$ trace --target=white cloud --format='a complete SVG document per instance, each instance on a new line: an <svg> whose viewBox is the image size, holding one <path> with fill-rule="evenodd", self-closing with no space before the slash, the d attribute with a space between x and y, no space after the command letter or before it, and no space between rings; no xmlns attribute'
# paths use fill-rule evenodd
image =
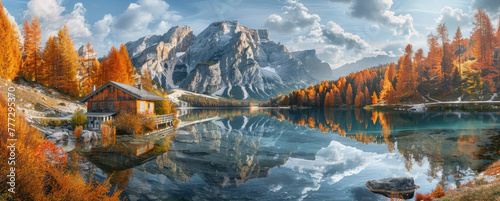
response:
<svg viewBox="0 0 500 201"><path fill-rule="evenodd" d="M320 25L320 17L316 14L308 13L308 9L302 4L295 1L288 0L288 5L283 7L284 13L280 15L273 14L269 16L266 26L270 29L275 31L287 33L296 33L302 31L310 31L307 35L298 36L296 40L293 40L287 43L287 47L293 51L297 51L309 49L316 49L318 53L319 58L327 62L333 67L338 67L346 63L355 61L367 56L375 56L381 54L387 55L387 53L377 49L372 48L364 39L357 35L346 31L339 25L333 21L329 21L326 25ZM376 28L377 25L372 25Z"/></svg>
<svg viewBox="0 0 500 201"><path fill-rule="evenodd" d="M95 23L93 27L94 38L98 41L103 41L106 36L111 32L111 28L110 27L113 20L113 18L110 14L106 14L103 18Z"/></svg>
<svg viewBox="0 0 500 201"><path fill-rule="evenodd" d="M42 42L46 41L49 35L55 35L64 25L68 26L69 32L74 42L76 47L84 44L89 40L93 43L100 55L106 53L112 45L117 45L122 42L126 42L137 39L148 34L164 34L171 26L169 22L180 20L182 17L175 12L168 10L169 6L164 0L139 0L135 3L130 3L128 7L124 12L117 16L113 16L109 14L104 15L102 19L96 22L92 26L88 24L85 18L86 9L82 3L78 2L74 5L73 10L68 13L62 4L62 0L30 0L27 5L28 9L24 13L24 18L30 19L36 15L39 20L42 32Z"/></svg>
<svg viewBox="0 0 500 201"><path fill-rule="evenodd" d="M169 21L179 21L182 17L174 12L168 10L169 4L161 0L138 0L137 3L131 3L123 13L117 16L105 15L104 18L94 24L94 31L99 34L99 38L103 40L107 37L112 37L121 42L125 42L137 39L148 34L164 34L171 26Z"/></svg>
<svg viewBox="0 0 500 201"><path fill-rule="evenodd" d="M326 46L321 53L317 54L318 58L332 65L335 65L332 67L338 67L346 63L344 52L338 47L334 46Z"/></svg>
<svg viewBox="0 0 500 201"><path fill-rule="evenodd" d="M30 0L27 5L28 9L24 13L24 18L30 19L37 15L42 32L42 42L44 42L48 39L49 35L56 35L59 30L65 25L68 25L69 33L72 37L75 45L83 45L87 40L91 38L92 34L90 31L90 25L86 23L85 16L86 11L82 3L76 3L71 12L67 14L62 14L66 9L61 5L63 0Z"/></svg>
<svg viewBox="0 0 500 201"><path fill-rule="evenodd" d="M396 15L395 12L390 10L391 6L395 3L391 0L330 0L330 2L349 3L350 5L350 10L349 14L353 17L358 18L365 19L369 21L375 22L387 28L392 31L394 35L404 35L408 42L412 36L416 36L419 34L416 30L413 25L413 19L410 14L402 15Z"/></svg>
<svg viewBox="0 0 500 201"><path fill-rule="evenodd" d="M281 15L275 14L271 14L265 24L265 26L271 30L283 33L287 33L292 32L294 33L299 32L314 25L318 23L321 19L318 14L309 14L307 8L301 3L297 2L299 1L292 0L287 1L288 5L285 6L281 9L284 11Z"/></svg>
<svg viewBox="0 0 500 201"><path fill-rule="evenodd" d="M472 23L474 19L474 16L467 13L464 13L463 10L458 8L454 9L448 6L446 6L441 9L439 17L435 19L436 23L436 24L440 24L445 23L447 27L450 34L453 34L459 25L461 28L462 32L464 32L464 30L470 30L472 27Z"/></svg>
<svg viewBox="0 0 500 201"><path fill-rule="evenodd" d="M344 29L334 22L333 21L329 21L326 26L322 30L322 34L326 43L338 46L343 47L347 50L361 51L369 48L370 47L360 36L350 33L344 31Z"/></svg>

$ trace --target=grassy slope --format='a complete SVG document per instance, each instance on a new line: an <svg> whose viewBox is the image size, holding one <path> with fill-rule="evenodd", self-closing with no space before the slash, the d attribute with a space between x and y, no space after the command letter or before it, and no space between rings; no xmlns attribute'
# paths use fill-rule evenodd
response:
<svg viewBox="0 0 500 201"><path fill-rule="evenodd" d="M452 200L465 201L474 200L478 201L485 200L483 201L496 200L500 200L500 160L491 165L476 178L472 181L468 183L463 187L456 190L447 192L445 196L440 199L442 200L450 201Z"/></svg>
<svg viewBox="0 0 500 201"><path fill-rule="evenodd" d="M9 82L1 78L0 79L0 93L7 97L8 95L8 88L11 86L15 87L16 105L33 117L62 117L72 113L79 108L85 108L85 105L77 103L77 99L71 97L55 90L53 94L48 94L47 92L50 88L30 82L28 83L21 80L17 80L13 82Z"/></svg>

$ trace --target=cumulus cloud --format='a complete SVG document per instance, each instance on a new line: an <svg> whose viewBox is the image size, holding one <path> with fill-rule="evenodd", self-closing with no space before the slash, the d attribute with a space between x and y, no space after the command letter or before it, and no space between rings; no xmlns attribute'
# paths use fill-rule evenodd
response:
<svg viewBox="0 0 500 201"><path fill-rule="evenodd" d="M126 10L116 16L109 14L104 15L102 19L99 20L92 25L88 24L85 18L86 9L83 4L79 2L75 4L71 12L66 12L66 8L62 5L62 0L30 0L27 5L28 9L24 13L24 19L30 19L35 16L38 16L42 32L42 41L45 42L49 35L55 35L64 25L68 26L69 32L74 42L77 47L84 44L89 40L94 43L96 48L104 53L109 49L111 45L116 45L122 42L133 40L148 34L164 34L171 26L169 22L180 20L182 17L175 12L169 10L169 4L162 0L139 0L135 3L130 3Z"/></svg>
<svg viewBox="0 0 500 201"><path fill-rule="evenodd" d="M386 55L388 54L381 50L374 48L359 36L345 31L342 27L333 21L329 21L326 25L316 25L311 30L307 36L299 36L295 46L306 48L313 48L317 50L319 58L329 63L333 67L338 67L346 63L355 61L367 56Z"/></svg>
<svg viewBox="0 0 500 201"><path fill-rule="evenodd" d="M38 17L42 33L42 42L46 41L50 35L56 35L59 29L66 25L68 26L69 32L73 39L76 45L83 44L92 36L90 29L90 25L86 23L85 16L86 9L84 7L82 3L76 3L70 13L63 14L66 8L62 6L62 0L30 0L27 5L28 9L24 13L24 18L29 19L35 16Z"/></svg>
<svg viewBox="0 0 500 201"><path fill-rule="evenodd" d="M352 34L352 33L345 32L344 29L334 22L333 21L329 21L326 26L322 30L322 34L324 37L326 43L338 46L344 47L348 50L353 50L360 51L369 48L369 46L360 36Z"/></svg>
<svg viewBox="0 0 500 201"><path fill-rule="evenodd" d="M111 36L121 41L126 41L138 39L148 33L153 34L163 34L171 27L168 21L179 21L182 17L174 12L168 10L170 5L161 0L138 0L137 3L131 3L123 13L117 16L106 15L94 25L94 29L99 36L98 38L103 39L109 36Z"/></svg>
<svg viewBox="0 0 500 201"><path fill-rule="evenodd" d="M498 12L500 12L500 1L496 0L473 0L472 3L471 7L474 9L481 8L488 12L489 13L494 16L498 16Z"/></svg>
<svg viewBox="0 0 500 201"><path fill-rule="evenodd" d="M390 9L394 2L390 0L330 0L330 2L339 3L350 3L350 9L349 13L352 17L364 19L377 23L391 30L394 35L404 35L408 41L413 36L419 35L418 34L413 25L413 19L410 14L402 15L396 15L395 12L390 10Z"/></svg>
<svg viewBox="0 0 500 201"><path fill-rule="evenodd" d="M346 63L344 52L338 47L334 46L326 46L321 53L318 54L318 58L328 63L333 64L341 65Z"/></svg>
<svg viewBox="0 0 500 201"><path fill-rule="evenodd" d="M441 9L439 17L435 19L436 23L436 24L440 24L445 23L450 33L454 33L458 26L461 26L462 32L465 30L469 29L472 27L472 23L475 17L471 15L463 12L463 10L458 8L454 9L450 7L446 6Z"/></svg>
<svg viewBox="0 0 500 201"><path fill-rule="evenodd" d="M308 9L302 4L296 1L289 0L283 8L284 12L280 15L273 14L269 16L265 26L274 31L288 33L295 33L309 31L307 35L301 35L287 44L288 48L293 51L298 51L308 49L316 49L318 53L319 58L327 62L333 67L337 67L349 62L355 61L367 56L375 56L381 54L386 55L387 53L371 47L364 39L357 35L346 31L338 24L333 21L329 21L324 25L320 24L320 17L316 14L312 13L308 13Z"/></svg>
<svg viewBox="0 0 500 201"><path fill-rule="evenodd" d="M271 30L283 33L287 33L291 32L295 33L301 31L314 25L317 25L321 19L318 14L312 14L308 13L308 10L303 4L293 0L289 0L287 5L282 8L284 12L280 15L276 14L271 14L265 24L265 26Z"/></svg>
<svg viewBox="0 0 500 201"><path fill-rule="evenodd" d="M98 21L94 24L93 29L94 36L96 40L101 41L111 32L111 28L110 27L113 20L113 18L110 14L106 14L102 19Z"/></svg>

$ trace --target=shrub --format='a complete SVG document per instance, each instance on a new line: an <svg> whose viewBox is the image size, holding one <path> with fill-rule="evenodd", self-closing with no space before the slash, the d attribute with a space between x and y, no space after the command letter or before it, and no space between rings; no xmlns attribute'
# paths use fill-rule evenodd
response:
<svg viewBox="0 0 500 201"><path fill-rule="evenodd" d="M444 196L445 194L445 190L444 192L441 184L440 184L436 187L437 188L433 190L432 194L431 194L433 198L439 198Z"/></svg>
<svg viewBox="0 0 500 201"><path fill-rule="evenodd" d="M56 127L60 125L61 125L62 121L60 120L50 120L48 123L49 126L53 126Z"/></svg>
<svg viewBox="0 0 500 201"><path fill-rule="evenodd" d="M445 195L445 191L443 191L442 184L438 184L438 186L433 190L431 194L423 194L417 193L415 201L431 201L435 198L440 198L444 196Z"/></svg>
<svg viewBox="0 0 500 201"><path fill-rule="evenodd" d="M143 129L141 123L141 119L136 115L135 114L122 111L118 115L115 121L116 127L118 133L131 134L141 134L143 133Z"/></svg>
<svg viewBox="0 0 500 201"><path fill-rule="evenodd" d="M155 129L156 128L156 124L154 118L155 117L148 117L144 119L142 123L143 127L144 130L147 131L151 131Z"/></svg>
<svg viewBox="0 0 500 201"><path fill-rule="evenodd" d="M85 115L83 110L82 109L78 109L74 114L71 119L71 126L75 127L76 128L78 126L85 126L87 123L87 117Z"/></svg>
<svg viewBox="0 0 500 201"><path fill-rule="evenodd" d="M432 195L428 194L423 194L417 193L416 195L416 199L414 200L419 201L431 201L433 200Z"/></svg>
<svg viewBox="0 0 500 201"><path fill-rule="evenodd" d="M155 102L155 114L159 115L170 114L174 114L176 113L175 106L172 102L167 99L166 100Z"/></svg>
<svg viewBox="0 0 500 201"><path fill-rule="evenodd" d="M53 94L54 92L54 90L52 89L48 89L47 93L49 94Z"/></svg>
<svg viewBox="0 0 500 201"><path fill-rule="evenodd" d="M74 131L75 136L77 140L80 140L81 135L83 131L83 127L81 126L77 126Z"/></svg>

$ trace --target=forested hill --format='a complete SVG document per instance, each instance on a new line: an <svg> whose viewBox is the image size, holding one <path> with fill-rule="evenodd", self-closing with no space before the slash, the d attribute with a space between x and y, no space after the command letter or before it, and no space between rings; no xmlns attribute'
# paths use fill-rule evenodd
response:
<svg viewBox="0 0 500 201"><path fill-rule="evenodd" d="M469 37L463 37L459 26L451 39L446 24L439 24L435 32L431 32L427 37L429 51L426 55L422 49L414 51L411 44L407 45L403 54L396 63L392 63L382 68L371 68L360 71L341 78L335 81L324 81L314 86L291 92L287 95L282 95L275 97L264 103L260 106L285 106L292 105L318 107L350 106L361 107L372 104L387 104L436 102L441 101L485 101L498 99L497 92L500 88L500 56L498 52L500 45L500 26L494 29L489 15L481 9L477 9L475 16L474 29Z"/></svg>

